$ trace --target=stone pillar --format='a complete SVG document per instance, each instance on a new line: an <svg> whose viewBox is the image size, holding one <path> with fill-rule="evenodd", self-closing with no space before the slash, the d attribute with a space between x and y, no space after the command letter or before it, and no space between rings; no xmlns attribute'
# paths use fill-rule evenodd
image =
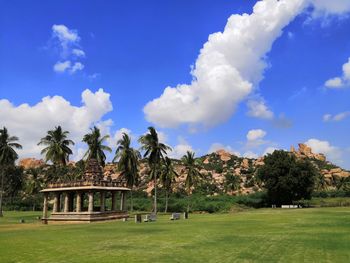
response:
<svg viewBox="0 0 350 263"><path fill-rule="evenodd" d="M88 212L91 212L89 213L93 212L94 202L94 194L93 192L89 192L88 195Z"/></svg>
<svg viewBox="0 0 350 263"><path fill-rule="evenodd" d="M112 209L112 211L116 211L116 193L117 192L113 191L111 193L112 203L111 211Z"/></svg>
<svg viewBox="0 0 350 263"><path fill-rule="evenodd" d="M81 194L81 206L80 204L81 208L81 211L84 211L84 200L85 196L83 192Z"/></svg>
<svg viewBox="0 0 350 263"><path fill-rule="evenodd" d="M53 213L56 213L60 211L60 193L56 192L55 194L53 208Z"/></svg>
<svg viewBox="0 0 350 263"><path fill-rule="evenodd" d="M82 205L81 207L82 201L82 196L81 192L77 192L76 197L76 212L81 212L82 210Z"/></svg>
<svg viewBox="0 0 350 263"><path fill-rule="evenodd" d="M69 212L73 212L74 210L74 193L69 193Z"/></svg>
<svg viewBox="0 0 350 263"><path fill-rule="evenodd" d="M121 211L125 211L125 191L122 191L121 194L121 198L120 209Z"/></svg>
<svg viewBox="0 0 350 263"><path fill-rule="evenodd" d="M69 212L69 193L66 192L64 195L64 211L65 213Z"/></svg>
<svg viewBox="0 0 350 263"><path fill-rule="evenodd" d="M43 221L41 221L45 224L47 224L48 212L48 193L44 193L44 197L43 210L43 219L42 217Z"/></svg>
<svg viewBox="0 0 350 263"><path fill-rule="evenodd" d="M106 192L102 191L100 193L100 211L103 212L105 211L105 193Z"/></svg>

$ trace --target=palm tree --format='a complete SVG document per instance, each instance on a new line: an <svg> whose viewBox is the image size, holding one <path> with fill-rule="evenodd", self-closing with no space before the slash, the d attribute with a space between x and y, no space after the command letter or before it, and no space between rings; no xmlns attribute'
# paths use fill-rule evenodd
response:
<svg viewBox="0 0 350 263"><path fill-rule="evenodd" d="M83 142L87 143L89 148L85 155L83 156L86 157L87 155L87 159L96 159L100 165L104 166L105 164L106 156L104 152L105 151L112 152L111 148L103 144L104 141L109 138L109 134L102 137L101 136L100 130L95 126L91 129L91 133L86 134L83 138Z"/></svg>
<svg viewBox="0 0 350 263"><path fill-rule="evenodd" d="M1 176L0 197L0 217L2 217L3 216L2 211L2 203L4 178L4 174L6 167L14 165L16 160L18 159L18 155L15 149L22 149L22 146L19 144L15 142L18 141L18 137L14 136L10 136L6 128L4 126L3 129L0 129L0 168Z"/></svg>
<svg viewBox="0 0 350 263"><path fill-rule="evenodd" d="M186 175L185 183L185 187L188 195L188 203L187 212L189 212L189 199L191 192L191 188L197 184L199 176L200 177L201 177L201 173L199 172L197 164L196 164L194 156L196 154L193 152L187 151L186 155L183 156L182 159Z"/></svg>
<svg viewBox="0 0 350 263"><path fill-rule="evenodd" d="M139 142L142 146L141 145L141 150L145 151L143 156L147 158L151 171L151 175L154 179L154 213L157 213L157 178L160 171L160 165L162 160L164 160L164 156L167 152L167 150L171 150L171 148L163 143L159 142L158 135L154 127L148 127L149 132L139 138Z"/></svg>
<svg viewBox="0 0 350 263"><path fill-rule="evenodd" d="M113 161L114 163L117 159L119 160L118 164L118 168L122 175L126 180L127 186L131 188L131 213L133 210L133 202L132 195L133 187L138 184L138 162L141 157L140 152L130 147L131 141L130 137L125 133L123 133L122 138L117 143L117 147Z"/></svg>
<svg viewBox="0 0 350 263"><path fill-rule="evenodd" d="M73 140L67 139L69 132L62 130L61 126L57 126L54 130L49 130L46 136L41 139L38 145L43 145L47 146L41 152L41 154L45 154L45 161L51 161L55 165L61 165L65 166L69 160L69 156L73 153L69 146L74 144Z"/></svg>
<svg viewBox="0 0 350 263"><path fill-rule="evenodd" d="M169 193L171 192L172 188L172 184L176 181L176 177L178 177L179 176L175 169L175 168L170 158L166 157L165 158L164 163L162 167L163 168L160 175L160 179L164 188L165 188L165 211L164 211L166 214L168 207L168 203Z"/></svg>

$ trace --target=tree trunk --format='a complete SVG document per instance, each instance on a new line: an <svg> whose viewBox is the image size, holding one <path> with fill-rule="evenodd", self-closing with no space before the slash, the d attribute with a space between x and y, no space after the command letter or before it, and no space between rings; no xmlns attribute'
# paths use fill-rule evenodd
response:
<svg viewBox="0 0 350 263"><path fill-rule="evenodd" d="M0 217L3 217L2 205L3 193L4 176L4 170L2 166L0 169L1 178L0 193Z"/></svg>
<svg viewBox="0 0 350 263"><path fill-rule="evenodd" d="M187 209L187 213L189 213L189 212L190 208L189 210L190 206L190 195L188 192L188 200Z"/></svg>
<svg viewBox="0 0 350 263"><path fill-rule="evenodd" d="M165 211L163 212L167 213L168 207L168 191L166 191L165 196Z"/></svg>
<svg viewBox="0 0 350 263"><path fill-rule="evenodd" d="M131 209L130 209L132 214L133 210L133 196L132 191L133 193L133 187L132 187L130 192L131 196L130 200L131 198L130 202L131 200Z"/></svg>
<svg viewBox="0 0 350 263"><path fill-rule="evenodd" d="M157 172L155 168L154 175L154 213L157 214Z"/></svg>

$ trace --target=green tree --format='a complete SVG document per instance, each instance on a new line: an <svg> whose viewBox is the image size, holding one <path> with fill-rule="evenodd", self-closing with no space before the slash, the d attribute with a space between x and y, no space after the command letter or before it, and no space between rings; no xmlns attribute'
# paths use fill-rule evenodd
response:
<svg viewBox="0 0 350 263"><path fill-rule="evenodd" d="M101 137L100 129L99 129L95 126L91 129L91 133L85 134L82 141L88 144L88 150L84 156L85 158L86 156L88 160L91 159L96 159L99 163L100 165L104 166L105 164L106 156L104 152L105 151L112 152L111 148L105 145L103 145L104 141L109 138L109 135L104 135L106 136Z"/></svg>
<svg viewBox="0 0 350 263"><path fill-rule="evenodd" d="M47 146L41 151L41 154L45 155L45 161L51 161L55 165L66 165L69 161L69 156L73 153L69 146L74 144L73 140L67 139L69 132L62 130L61 126L57 126L54 130L49 130L46 136L41 139L38 145L43 145Z"/></svg>
<svg viewBox="0 0 350 263"><path fill-rule="evenodd" d="M292 155L287 152L281 150L279 151L275 151L267 156L264 160L265 165L259 168L258 175L264 184L264 186L267 190L267 195L270 202L277 205L288 204L301 199L310 199L314 186L315 179L318 172L310 161L306 160L297 160L294 155Z"/></svg>
<svg viewBox="0 0 350 263"><path fill-rule="evenodd" d="M171 150L171 148L163 143L159 142L158 135L154 127L149 127L148 130L149 132L139 138L139 143L142 145L141 148L144 152L143 156L147 158L151 171L151 175L154 181L154 213L157 213L157 179L159 175L160 171L161 161L164 160L164 156L167 154L167 150Z"/></svg>
<svg viewBox="0 0 350 263"><path fill-rule="evenodd" d="M199 179L201 176L198 165L197 165L194 157L195 153L193 152L187 151L186 155L183 156L182 159L186 176L185 182L185 186L188 197L188 201L187 212L189 212L189 199L191 192L192 187L193 187L197 184Z"/></svg>
<svg viewBox="0 0 350 263"><path fill-rule="evenodd" d="M36 206L35 208L36 203L35 201L37 196L39 195L40 191L43 187L44 183L43 179L42 168L31 168L27 170L26 171L26 181L24 191L25 189L25 198L30 199L32 199L32 210L35 211Z"/></svg>
<svg viewBox="0 0 350 263"><path fill-rule="evenodd" d="M167 157L165 157L162 167L160 175L160 180L165 191L165 211L163 212L167 213L168 205L169 193L171 193L173 183L176 182L176 177L178 177L179 176L175 169L175 168L171 159Z"/></svg>
<svg viewBox="0 0 350 263"><path fill-rule="evenodd" d="M240 183L241 181L239 176L237 176L230 172L229 172L225 174L225 188L226 192L230 191L234 191L239 189L240 187Z"/></svg>
<svg viewBox="0 0 350 263"><path fill-rule="evenodd" d="M113 161L114 162L118 159L118 169L121 173L121 174L126 180L127 186L131 188L131 213L133 210L133 199L132 197L133 187L138 185L138 162L141 157L140 153L136 150L130 146L131 140L129 136L125 133L123 133L122 138L117 143L117 147Z"/></svg>
<svg viewBox="0 0 350 263"><path fill-rule="evenodd" d="M18 159L18 155L15 149L22 149L22 147L19 143L15 142L18 141L18 137L14 136L10 136L7 129L4 126L3 129L0 129L0 170L1 176L0 197L0 217L4 216L3 215L2 210L3 188L4 190L4 174L6 170L8 167L12 167L15 165L15 161Z"/></svg>

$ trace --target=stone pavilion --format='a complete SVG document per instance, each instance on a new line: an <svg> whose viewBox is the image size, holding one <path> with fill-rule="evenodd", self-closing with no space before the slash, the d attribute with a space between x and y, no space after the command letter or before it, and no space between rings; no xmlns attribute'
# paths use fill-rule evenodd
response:
<svg viewBox="0 0 350 263"><path fill-rule="evenodd" d="M44 195L43 212L42 222L45 224L56 221L67 222L89 222L127 218L128 214L126 206L126 193L131 190L126 187L125 181L116 179L112 180L111 177L104 178L101 166L94 158L87 161L87 162L82 180L52 183L45 189L41 191ZM49 203L53 203L52 213L48 217L48 211ZM109 203L105 201L109 199ZM118 207L117 202L120 204Z"/></svg>

